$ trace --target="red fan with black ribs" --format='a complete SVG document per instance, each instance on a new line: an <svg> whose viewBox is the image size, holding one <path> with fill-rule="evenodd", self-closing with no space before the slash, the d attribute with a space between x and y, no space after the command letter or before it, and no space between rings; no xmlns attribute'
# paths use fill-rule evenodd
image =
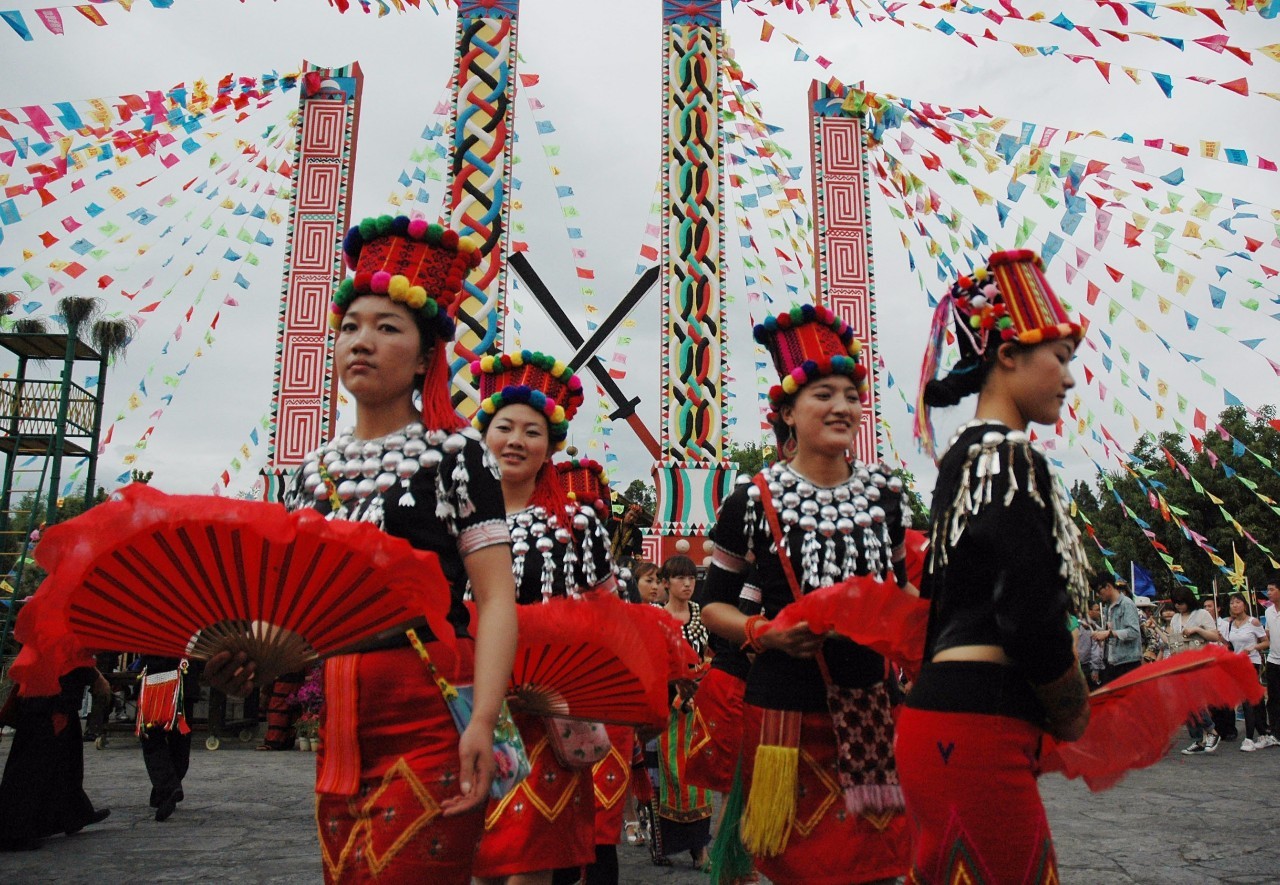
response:
<svg viewBox="0 0 1280 885"><path fill-rule="evenodd" d="M206 496L170 496L135 482L81 516L47 530L35 554L50 576L23 613L25 632L42 639L18 669L20 675L46 683L68 653L67 635L85 649L140 652L201 660L223 651L243 651L256 661L263 678L299 669L316 659L350 651L423 620L436 636L449 640L454 634L444 619L450 604L449 587L434 555L417 550L368 524L326 520L313 510L290 514L281 506Z"/></svg>
<svg viewBox="0 0 1280 885"><path fill-rule="evenodd" d="M640 611L645 607L626 603L607 593L591 593L581 599L556 598L547 603L518 607L519 636L511 683L512 700L517 709L529 713L645 727L662 727L667 721L667 683L670 656L668 642L657 620Z"/></svg>

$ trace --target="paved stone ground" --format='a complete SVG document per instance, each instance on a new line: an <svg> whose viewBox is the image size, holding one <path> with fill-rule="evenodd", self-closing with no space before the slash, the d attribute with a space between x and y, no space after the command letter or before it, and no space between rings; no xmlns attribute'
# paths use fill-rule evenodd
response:
<svg viewBox="0 0 1280 885"><path fill-rule="evenodd" d="M252 744L225 740L220 751L208 752L197 742L185 788L186 800L170 820L158 825L146 803L149 788L137 743L121 734L103 751L86 744L86 789L96 805L112 808L110 819L73 837L53 837L40 851L0 855L0 883L117 883L168 882L309 883L321 880L312 813L314 757L306 753L247 753ZM1110 792L1092 795L1082 785L1053 776L1041 782L1066 883L1130 883L1259 883L1280 881L1280 747L1245 755L1226 742L1215 756L1183 757L1175 751L1153 768L1135 773ZM621 845L622 883L706 883L706 878L679 860L674 868L653 868L644 849ZM7 757L8 741L0 749L0 765Z"/></svg>

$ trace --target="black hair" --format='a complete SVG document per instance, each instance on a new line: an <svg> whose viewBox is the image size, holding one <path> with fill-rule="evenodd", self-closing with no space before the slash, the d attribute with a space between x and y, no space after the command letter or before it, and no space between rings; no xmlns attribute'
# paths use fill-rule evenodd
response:
<svg viewBox="0 0 1280 885"><path fill-rule="evenodd" d="M1274 586L1278 589L1280 589L1280 573L1276 573L1269 577L1266 582L1266 586Z"/></svg>
<svg viewBox="0 0 1280 885"><path fill-rule="evenodd" d="M1091 580L1091 589L1096 593L1104 587L1110 585L1115 585L1116 579L1109 573L1101 572L1094 575Z"/></svg>
<svg viewBox="0 0 1280 885"><path fill-rule="evenodd" d="M1187 606L1188 612L1196 610L1203 607L1201 600L1194 595L1191 590L1184 586L1176 586L1171 592L1170 597L1172 603L1176 605L1183 604Z"/></svg>
<svg viewBox="0 0 1280 885"><path fill-rule="evenodd" d="M697 577L697 566L691 558L682 554L678 554L666 560L661 570L663 579L669 579L677 577Z"/></svg>
<svg viewBox="0 0 1280 885"><path fill-rule="evenodd" d="M638 584L639 580L651 574L656 574L657 580L662 580L661 568L656 564L647 560L637 560L634 564L632 570L633 580Z"/></svg>
<svg viewBox="0 0 1280 885"><path fill-rule="evenodd" d="M1014 354L1027 350L1037 345L1024 346L1015 341L1005 342L991 341L984 355L966 358L957 363L945 377L932 379L926 383L923 396L925 404L930 407L949 407L958 404L962 398L981 392L990 374L1000 347L1006 343L1011 345Z"/></svg>

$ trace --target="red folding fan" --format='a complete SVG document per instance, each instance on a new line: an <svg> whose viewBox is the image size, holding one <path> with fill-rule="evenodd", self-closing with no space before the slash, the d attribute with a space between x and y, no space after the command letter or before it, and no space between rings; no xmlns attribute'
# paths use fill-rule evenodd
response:
<svg viewBox="0 0 1280 885"><path fill-rule="evenodd" d="M1094 792L1114 787L1128 771L1150 766L1164 757L1177 731L1190 716L1212 706L1233 707L1244 701L1257 702L1264 693L1249 658L1216 645L1197 650L1184 652L1164 660L1141 666L1090 695L1090 720L1083 736L1077 741L1060 743L1046 737L1042 755L1042 772L1061 771L1067 778L1082 778Z"/></svg>
<svg viewBox="0 0 1280 885"><path fill-rule="evenodd" d="M244 651L257 663L261 677L297 670L320 657L343 653L424 619L434 634L447 640L454 635L444 619L450 604L449 587L434 554L422 552L366 523L326 520L313 510L289 514L281 506L208 496L170 496L135 482L78 518L48 529L35 554L50 576L22 613L24 632L37 642L18 674L47 684L69 653L68 635L84 648L206 659L221 651Z"/></svg>
<svg viewBox="0 0 1280 885"><path fill-rule="evenodd" d="M582 599L556 598L547 603L518 607L519 636L511 683L512 700L517 709L534 714L601 721L614 724L661 728L667 721L668 644L656 620L638 614L645 607L624 602L609 593L591 593Z"/></svg>
<svg viewBox="0 0 1280 885"><path fill-rule="evenodd" d="M806 620L814 633L833 631L873 650L905 668L912 675L918 673L922 662L929 608L929 602L908 594L892 582L882 582L870 576L860 576L807 594L783 608L765 630L784 630Z"/></svg>

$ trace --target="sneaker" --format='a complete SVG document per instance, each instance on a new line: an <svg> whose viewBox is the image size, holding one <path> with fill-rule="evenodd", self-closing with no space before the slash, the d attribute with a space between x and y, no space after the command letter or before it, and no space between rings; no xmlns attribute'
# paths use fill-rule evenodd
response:
<svg viewBox="0 0 1280 885"><path fill-rule="evenodd" d="M1280 746L1280 741L1273 735L1261 735L1255 743L1256 748L1263 749L1270 747Z"/></svg>
<svg viewBox="0 0 1280 885"><path fill-rule="evenodd" d="M1181 751L1182 755L1192 755L1207 752L1203 741L1197 741Z"/></svg>
<svg viewBox="0 0 1280 885"><path fill-rule="evenodd" d="M1205 738L1204 752L1209 753L1215 752L1217 750L1221 740L1220 736L1216 734L1208 734Z"/></svg>
<svg viewBox="0 0 1280 885"><path fill-rule="evenodd" d="M1253 740L1246 738L1241 744L1239 748L1241 752L1253 752L1260 748L1258 746Z"/></svg>

